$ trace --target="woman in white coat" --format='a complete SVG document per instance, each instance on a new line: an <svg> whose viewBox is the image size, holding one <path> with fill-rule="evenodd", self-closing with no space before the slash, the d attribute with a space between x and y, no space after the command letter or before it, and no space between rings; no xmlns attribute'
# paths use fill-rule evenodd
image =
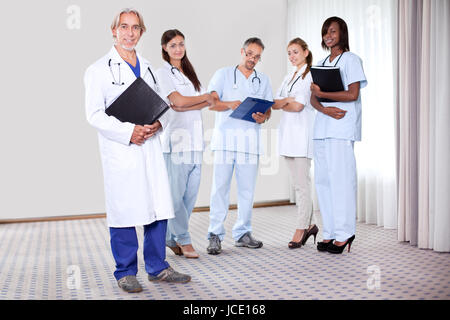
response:
<svg viewBox="0 0 450 320"><path fill-rule="evenodd" d="M312 54L304 40L296 38L289 42L287 49L288 56L293 68L286 76L278 90L272 108L282 110L282 115L279 127L279 154L284 157L288 167L292 185L294 185L298 215L295 233L287 246L292 249L299 248L305 244L310 236L314 234L314 241L318 232L318 228L314 223L311 189L310 167L313 155L312 138L315 111L310 104L310 87L312 79L309 71L312 63Z"/></svg>
<svg viewBox="0 0 450 320"><path fill-rule="evenodd" d="M162 124L164 129L161 138L162 146L166 165L169 177L175 214L175 218L168 221L166 244L176 255L183 255L187 258L199 258L198 254L193 248L189 231L189 219L195 204L200 184L201 168L204 147L203 138L203 129L201 109L208 105L213 105L215 99L209 94L205 93L201 94L202 88L195 71L187 56L185 46L185 36L178 30L174 29L165 31L161 37L162 55L164 62L164 66L156 71L164 92L172 105L172 109L168 111L167 116Z"/></svg>
<svg viewBox="0 0 450 320"><path fill-rule="evenodd" d="M84 80L86 91L86 113L88 122L97 130L104 177L107 222L110 230L112 252L116 262L116 270L114 274L120 288L128 292L138 292L143 289L136 279L138 243L135 226L144 225L144 245L143 250L146 270L150 281L164 280L174 282L188 282L191 276L181 274L173 270L165 260L165 237L167 220L174 216L167 173L157 132L161 126L159 122L142 126L120 121L116 118L105 113L105 109L133 83L137 77L142 77L153 90L159 91L156 78L148 61L134 50L145 28L142 17L135 9L124 9L115 18L111 27L115 43L107 55L97 61L87 69Z"/></svg>

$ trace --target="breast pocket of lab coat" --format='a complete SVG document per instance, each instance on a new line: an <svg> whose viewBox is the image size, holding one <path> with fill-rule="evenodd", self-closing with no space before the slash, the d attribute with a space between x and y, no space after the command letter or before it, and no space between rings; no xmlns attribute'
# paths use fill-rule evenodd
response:
<svg viewBox="0 0 450 320"><path fill-rule="evenodd" d="M125 90L128 86L126 82L124 85L115 85L110 82L109 84L106 84L104 91L105 99L105 103L106 107L110 106Z"/></svg>

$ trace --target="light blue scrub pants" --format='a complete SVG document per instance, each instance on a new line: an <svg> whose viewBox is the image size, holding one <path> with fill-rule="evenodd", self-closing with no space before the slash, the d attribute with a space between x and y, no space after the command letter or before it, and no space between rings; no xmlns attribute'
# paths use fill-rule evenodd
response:
<svg viewBox="0 0 450 320"><path fill-rule="evenodd" d="M314 140L314 155L315 181L316 191L323 223L323 240L335 239L338 241L345 241L355 234L356 226L356 203L357 187L356 164L353 146L354 142L350 140L345 140L328 138Z"/></svg>
<svg viewBox="0 0 450 320"><path fill-rule="evenodd" d="M214 151L214 167L212 187L210 202L210 222L208 230L208 240L211 233L218 235L220 240L223 241L225 234L224 222L228 213L229 205L229 191L234 169L235 169L238 195L237 204L237 218L232 230L232 237L237 241L247 232L251 232L251 221L253 205L254 192L258 170L259 156L254 154L228 151Z"/></svg>
<svg viewBox="0 0 450 320"><path fill-rule="evenodd" d="M189 219L194 208L198 193L200 184L202 152L182 152L180 153L164 153L164 157L169 179L174 210L175 218L169 219L168 221L166 239L166 245L172 247L176 247L176 244L184 245L191 244L191 238L188 230L189 226Z"/></svg>

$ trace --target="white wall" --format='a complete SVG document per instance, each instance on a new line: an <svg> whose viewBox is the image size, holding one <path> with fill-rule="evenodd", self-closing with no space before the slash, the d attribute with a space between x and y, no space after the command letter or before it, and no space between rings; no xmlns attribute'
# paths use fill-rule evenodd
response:
<svg viewBox="0 0 450 320"><path fill-rule="evenodd" d="M0 159L0 219L43 217L98 213L104 213L103 178L95 130L87 124L84 111L83 74L88 65L108 52L112 44L109 27L115 13L124 7L133 6L142 12L149 31L140 39L139 50L156 68L162 65L159 42L161 34L167 29L178 28L185 34L188 54L203 85L207 85L216 68L239 63L241 45L248 37L259 36L267 46L257 70L269 74L275 91L286 71L286 27L287 1L256 0L242 1L237 0L219 1L204 0L188 1L183 0L161 1L117 1L57 0L35 1L9 1L2 4L2 17L5 30L0 55L4 64L1 69L1 118L0 133L2 149ZM270 145L277 142L268 140L268 156L262 158L255 197L256 202L290 198L286 169ZM196 206L208 206L209 201L212 167L208 162L203 166L201 188ZM207 135L214 124L214 114L204 110L204 125ZM72 4L80 9L80 29L69 29L77 23L69 9ZM269 131L278 126L279 116L276 111L271 120L262 127ZM236 203L236 191L234 182L230 202Z"/></svg>

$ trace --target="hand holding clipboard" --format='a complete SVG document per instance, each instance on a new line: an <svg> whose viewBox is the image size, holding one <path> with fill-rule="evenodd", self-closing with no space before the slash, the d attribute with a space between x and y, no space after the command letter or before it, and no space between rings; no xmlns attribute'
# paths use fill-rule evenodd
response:
<svg viewBox="0 0 450 320"><path fill-rule="evenodd" d="M311 85L311 94L316 97L318 102L338 102L335 100L320 97L322 92L335 92L344 91L344 88L342 80L339 69L339 67L311 67L311 74L313 79L313 83ZM340 119L344 117L347 111L336 107L328 106L322 111L329 116L335 119Z"/></svg>
<svg viewBox="0 0 450 320"><path fill-rule="evenodd" d="M264 115L269 108L274 104L274 102L256 98L248 97L230 114L230 118L231 117L252 122L261 123L266 119Z"/></svg>
<svg viewBox="0 0 450 320"><path fill-rule="evenodd" d="M319 102L336 102L335 100L323 98L318 97L317 93L321 92L335 92L344 91L344 87L340 73L339 67L311 67L311 75L313 80L314 86L312 84L311 88L312 94L314 94Z"/></svg>

